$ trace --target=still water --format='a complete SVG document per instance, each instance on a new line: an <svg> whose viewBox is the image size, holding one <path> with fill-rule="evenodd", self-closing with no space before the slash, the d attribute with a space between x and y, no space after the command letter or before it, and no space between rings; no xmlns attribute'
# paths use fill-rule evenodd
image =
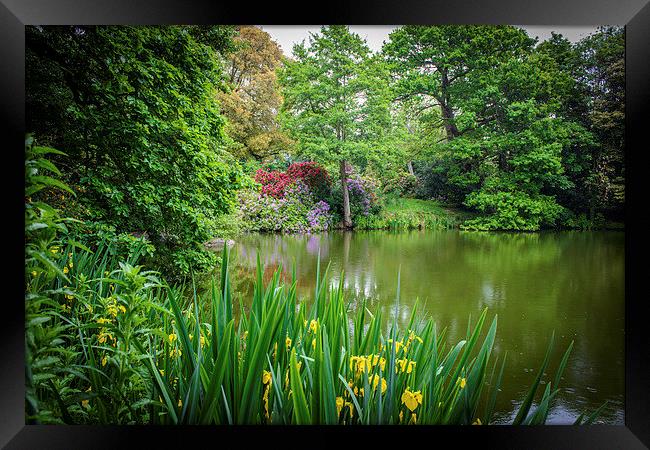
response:
<svg viewBox="0 0 650 450"><path fill-rule="evenodd" d="M509 423L541 363L552 331L556 334L555 356L548 374L551 378L565 348L574 340L574 348L561 385L562 390L549 417L548 424L570 424L582 412L590 413L605 402L609 403L599 422L624 424L624 232L484 233L450 230L405 232L372 231L368 232L335 232L311 235L248 235L241 238L232 249L233 261L232 279L238 294L250 298L257 252L264 263L266 281L280 264L288 276L294 263L298 280L298 296L309 298L313 290L319 251L322 268L330 263L329 280L338 283L342 272L346 291L352 311L363 297L368 298L369 310L382 309L384 317L393 318L397 309L398 321L405 326L415 303L419 298L418 315L432 318L440 328L447 327L447 341L455 343L464 338L469 317L476 318L484 308L488 308L488 326L494 314L498 314L498 327L493 356L501 359L507 350L508 358L501 391L497 400L497 422ZM401 290L399 306L396 302L397 272L401 270Z"/></svg>

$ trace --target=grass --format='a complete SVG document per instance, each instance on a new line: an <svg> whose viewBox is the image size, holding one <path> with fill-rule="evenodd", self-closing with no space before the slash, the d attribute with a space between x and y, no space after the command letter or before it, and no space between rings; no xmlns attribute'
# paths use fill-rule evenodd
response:
<svg viewBox="0 0 650 450"><path fill-rule="evenodd" d="M90 252L69 247L60 250L59 270L69 266L68 281L39 272L28 286L28 338L34 356L28 360L29 390L28 419L40 423L249 424L490 424L506 361L493 360L492 355L498 320L485 309L460 342L447 343L445 330L439 330L431 319L421 319L414 308L408 327L401 329L364 305L351 315L343 294L343 285L328 287L319 266L312 302L297 302L295 281L283 285L280 268L265 286L260 262L250 309L232 303L228 250L224 248L221 282L200 298L191 286L189 299L183 288L166 286L154 273L127 263L114 270L109 249ZM573 347L566 350L552 380L539 392L542 375L548 368L553 346L552 335L546 356L514 420L514 424L544 424L558 390L558 384ZM579 420L592 423L593 415Z"/></svg>
<svg viewBox="0 0 650 450"><path fill-rule="evenodd" d="M381 229L406 230L411 229L444 229L457 228L464 218L464 213L446 208L437 201L408 198L389 199L384 208L378 215L362 216L355 218L355 228L360 230Z"/></svg>

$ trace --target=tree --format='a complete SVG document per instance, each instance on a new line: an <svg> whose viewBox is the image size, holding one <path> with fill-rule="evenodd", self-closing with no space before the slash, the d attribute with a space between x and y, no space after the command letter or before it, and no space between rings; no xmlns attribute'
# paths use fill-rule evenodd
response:
<svg viewBox="0 0 650 450"><path fill-rule="evenodd" d="M307 45L303 43L295 46L293 50L294 58L286 61L279 73L284 99L285 124L299 142L300 152L312 159L328 164L338 163L343 199L343 225L348 228L352 226L348 188L349 164L363 153L375 127L370 126L370 122L382 116L381 105L385 104L377 93L377 79L368 68L370 51L365 42L345 26L321 27L320 33L312 34Z"/></svg>
<svg viewBox="0 0 650 450"><path fill-rule="evenodd" d="M219 46L228 41L229 28L159 27L94 27L66 26L62 27L26 27L27 125L40 143L64 150L69 156L56 162L65 168L66 179L80 194L79 211L85 219L111 225L119 232L146 233L157 248L157 263L172 274L187 273L191 267L206 268L216 260L201 244L211 237L213 220L232 209L235 201L235 192L241 180L241 170L223 149L225 145L224 120L215 101L216 94L224 85L225 77L219 62Z"/></svg>
<svg viewBox="0 0 650 450"><path fill-rule="evenodd" d="M233 140L229 150L240 157L252 157L260 161L287 151L292 147L293 143L280 128L277 118L282 102L275 72L281 63L282 53L277 45L266 32L256 27L238 27L238 33L233 40L236 50L229 55L226 68L230 87L229 92L219 92L218 97L222 113L227 117L226 133Z"/></svg>
<svg viewBox="0 0 650 450"><path fill-rule="evenodd" d="M400 99L418 98L424 109L439 110L439 121L429 121L429 126L444 127L446 140L436 145L436 151L444 164L446 180L457 189L458 200L482 213L482 217L466 223L468 227L483 229L517 229L532 230L554 225L563 211L552 192L570 188L562 164L562 150L573 143L580 134L580 127L559 117L559 93L565 89L567 78L551 59L533 52L534 41L523 30L508 26L444 26L424 27L415 26L400 28L392 33L384 51L392 66Z"/></svg>

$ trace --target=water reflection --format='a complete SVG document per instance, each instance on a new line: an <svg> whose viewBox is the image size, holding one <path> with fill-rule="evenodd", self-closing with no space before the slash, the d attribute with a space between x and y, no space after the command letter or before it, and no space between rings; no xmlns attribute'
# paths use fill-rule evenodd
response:
<svg viewBox="0 0 650 450"><path fill-rule="evenodd" d="M253 272L258 252L265 266L264 277L268 281L276 268L282 266L285 278L290 279L292 267L296 269L299 296L309 297L313 291L319 253L322 270L329 264L328 280L336 285L344 273L344 287L352 308L358 307L360 298L366 298L370 308L380 308L384 317L392 318L397 308L398 320L405 326L418 299L418 311L435 319L439 327L446 326L449 340L464 338L469 315L475 318L487 306L491 314L498 313L498 330L494 353L500 359L507 350L508 362L498 406L501 420L507 420L513 409L512 399L521 399L543 357L552 329L556 334L556 349L565 348L574 340L574 350L563 380L564 385L549 422L568 423L585 409L594 410L607 399L610 403L603 417L609 423L623 423L624 234L620 232L486 233L450 231L420 231L397 233L376 231L348 233L337 232L315 235L251 235L241 239L234 248L234 258L239 279L235 290L246 299L251 291ZM396 301L397 275L401 270L401 289L399 306ZM549 369L552 374L559 361L559 349Z"/></svg>

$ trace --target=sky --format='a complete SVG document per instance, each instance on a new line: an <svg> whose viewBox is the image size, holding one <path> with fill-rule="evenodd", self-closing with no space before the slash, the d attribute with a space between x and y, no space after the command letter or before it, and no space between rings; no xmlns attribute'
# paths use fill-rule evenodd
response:
<svg viewBox="0 0 650 450"><path fill-rule="evenodd" d="M294 45L304 40L308 43L309 32L319 32L320 26L299 26L301 25L281 26L277 25L267 26L262 25L261 28L272 36L270 37L279 44L285 55L289 56ZM540 42L547 39L551 36L551 30L561 34L571 41L576 42L585 36L595 31L597 27L585 26L520 26L527 31L530 36L538 37ZM382 25L380 26L350 26L351 31L358 34L363 38L365 38L372 51L380 51L383 41L388 39L388 34L397 26Z"/></svg>

